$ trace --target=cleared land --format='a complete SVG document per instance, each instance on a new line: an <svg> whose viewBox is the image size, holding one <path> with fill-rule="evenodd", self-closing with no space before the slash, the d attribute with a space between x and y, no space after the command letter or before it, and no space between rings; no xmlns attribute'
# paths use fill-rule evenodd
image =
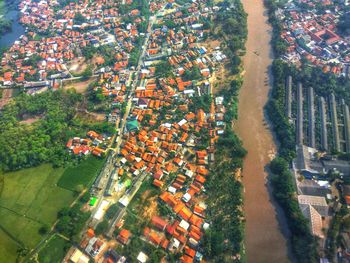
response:
<svg viewBox="0 0 350 263"><path fill-rule="evenodd" d="M58 186L72 191L80 190L91 185L98 172L100 171L104 163L104 159L100 159L93 157L89 157L87 160L82 162L77 166L67 168L58 182Z"/></svg>
<svg viewBox="0 0 350 263"><path fill-rule="evenodd" d="M66 252L65 248L69 245L68 241L67 241L58 235L54 235L42 249L40 250L39 255L39 262L42 263L57 263L61 262L64 257Z"/></svg>
<svg viewBox="0 0 350 263"><path fill-rule="evenodd" d="M54 169L49 163L38 167L2 174L3 180L3 189L0 198L0 224L6 231L10 235L0 232L0 241L1 245L10 249L0 249L0 258L9 258L17 256L14 247L16 244L9 236L21 243L28 248L33 248L42 238L38 232L42 226L51 226L56 219L57 212L64 207L69 205L74 200L73 192L57 187L57 182L65 169Z"/></svg>
<svg viewBox="0 0 350 263"><path fill-rule="evenodd" d="M90 84L96 81L97 78L95 77L91 77L90 79L83 81L66 81L64 84L63 88L64 90L68 90L73 88L75 89L77 93L83 94L87 92L89 84Z"/></svg>

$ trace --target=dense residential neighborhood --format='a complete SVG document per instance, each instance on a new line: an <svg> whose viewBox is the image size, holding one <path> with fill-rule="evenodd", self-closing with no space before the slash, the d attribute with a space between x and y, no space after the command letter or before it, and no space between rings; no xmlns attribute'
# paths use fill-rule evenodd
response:
<svg viewBox="0 0 350 263"><path fill-rule="evenodd" d="M290 1L282 8L276 10L276 17L281 23L281 36L286 46L286 52L283 58L289 62L299 65L305 60L314 65L321 67L324 72L332 72L332 74L349 76L350 72L349 64L350 60L349 48L350 42L349 37L340 30L338 25L341 19L348 11L349 4L345 1L320 1L320 2L309 0L311 1Z"/></svg>
<svg viewBox="0 0 350 263"><path fill-rule="evenodd" d="M350 263L350 4L348 0L153 0L0 0L0 186L0 262L80 263L169 262L253 262Z"/></svg>
<svg viewBox="0 0 350 263"><path fill-rule="evenodd" d="M239 3L222 2L217 5L204 1L157 1L147 2L142 0L124 1L38 1L26 0L19 3L20 21L27 31L3 54L1 65L3 74L0 80L3 88L21 88L25 91L24 99L41 96L46 93L65 91L61 96L72 96L76 100L72 110L72 122L80 128L64 133L66 159L75 161L79 166L62 175L66 178L59 181L59 186L68 189L73 188L79 196L71 206L58 211L57 220L50 231L45 227L41 228L42 235L49 233L49 240L60 242L66 241L64 262L159 262L163 259L185 262L203 262L204 257L228 257L230 261L240 261L243 252L241 234L226 240L225 253L218 255L214 250L209 253L204 247L214 242L211 236L204 237L210 231L214 236L214 216L210 219L209 198L206 183L215 179L210 167L216 165L216 146L220 138L234 140L239 152L240 142L232 134L231 122L236 114L233 104L239 85L239 80L222 80L220 76L230 74L228 68L235 53L244 44L244 37L238 41L241 46L234 47L229 55L223 48L222 31L215 40L211 35L211 22L220 14L238 13ZM85 185L92 188L84 189L82 174L78 176L79 168L95 160L89 154L106 163L96 173L96 178ZM240 231L243 220L240 194L241 188L237 187L237 199L231 206L237 214L236 226L231 231ZM36 248L24 253L24 258L41 257L47 248L41 243ZM234 89L232 94L217 91L219 81L225 81ZM229 172L231 181L239 183L239 164ZM35 118L36 109L30 119L24 114L24 121L35 124L40 118L46 119L45 112ZM231 70L239 73L239 57ZM228 244L236 241L233 247Z"/></svg>

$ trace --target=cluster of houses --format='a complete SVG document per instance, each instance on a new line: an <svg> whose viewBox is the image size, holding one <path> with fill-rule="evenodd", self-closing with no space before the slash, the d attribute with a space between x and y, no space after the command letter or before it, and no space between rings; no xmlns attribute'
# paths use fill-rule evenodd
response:
<svg viewBox="0 0 350 263"><path fill-rule="evenodd" d="M84 138L76 137L69 139L66 145L66 146L71 153L75 155L81 156L85 156L91 154L95 156L100 157L104 155L105 154L107 145L110 139L105 136L98 133L94 131L89 131L88 130L87 135L88 138Z"/></svg>
<svg viewBox="0 0 350 263"><path fill-rule="evenodd" d="M115 175L126 174L135 183L142 175L147 180L151 180L151 188L158 189L159 195L157 201L159 206L167 207L169 214L165 216L155 212L142 230L142 234L139 238L155 247L160 248L168 253L181 254L181 262L200 262L203 256L200 250L200 243L206 229L210 227L206 214L205 186L209 173L209 164L214 161L215 143L225 131L225 98L221 96L212 97L212 73L227 60L220 47L210 48L203 42L208 31L200 21L213 15L215 8L203 8L202 4L192 3L183 10L172 5L159 14L155 26L149 33L149 40L146 47L146 53L140 70L136 72L140 81L136 88L132 101L132 107L123 134ZM130 68L122 52L116 58L116 67L106 67L100 72L95 91L107 97L113 97L113 104L119 105L127 101L126 96L133 77ZM123 246L128 246L131 240L136 234L119 222L117 222L118 235L114 238ZM171 72L159 73L158 65L165 61L170 65ZM140 262L147 262L149 255L141 250L136 260ZM107 117L113 122L120 111L116 109ZM122 197L118 200L124 207L132 201ZM171 20L174 24L172 28L165 27L164 22ZM111 186L112 191L117 191L118 187ZM197 100L203 101L199 106ZM114 180L115 185L119 180Z"/></svg>
<svg viewBox="0 0 350 263"><path fill-rule="evenodd" d="M200 23L201 16L206 17L210 15L211 9L204 11L198 4L192 4L186 13L175 9L165 12L159 19L158 23L162 25L165 20L173 20L176 26L172 28L155 26L151 33L140 75L140 85L136 88L133 100L133 106L129 120L137 121L138 125L130 125L123 137L117 169L121 169L132 178L137 178L142 175L146 175L146 180L152 179L153 188L159 188L158 205L166 207L170 214L166 216L155 213L143 230L142 240L173 254L182 253L181 262L200 262L203 256L199 249L201 240L205 231L211 225L206 221L205 184L209 175L209 164L214 161L215 143L224 132L225 125L224 118L226 112L223 97L216 97L201 106L196 105L194 98L200 98L212 93L211 79L213 71L227 58L219 48L207 48L202 44L206 31ZM100 87L106 96L115 96L117 102L122 100L124 80L120 82L121 78L112 74L105 75ZM135 233L117 224L121 228L116 238L123 246L128 246L130 239ZM161 61L167 61L171 67L171 74L158 75L157 64ZM146 262L148 255L141 251L139 262ZM199 74L187 74L196 69ZM124 206L128 206L128 202L123 202Z"/></svg>
<svg viewBox="0 0 350 263"><path fill-rule="evenodd" d="M113 48L115 54L104 54L105 57L115 56L115 64L111 67L116 71L127 68L131 50L136 48L136 41L142 34L138 29L139 25L145 22L138 9L132 10L127 14L134 18L132 23L122 22L122 17L119 13L119 7L121 3L111 1L97 0L92 5L90 1L69 2L66 6L61 7L59 1L39 1L25 0L20 3L19 7L21 14L20 22L26 27L26 34L20 37L2 57L1 66L5 72L0 78L0 84L7 86L14 85L25 85L31 82L39 82L49 80L58 80L73 77L70 71L74 66L75 59L86 55L84 49L91 47L97 48L104 46L109 46ZM156 1L151 4L151 12L158 10L160 4ZM57 82L51 81L41 83L57 89ZM98 65L104 63L104 58L102 63L95 63Z"/></svg>
<svg viewBox="0 0 350 263"><path fill-rule="evenodd" d="M305 59L312 64L321 67L324 72L331 72L337 75L341 75L350 76L350 56L349 52L350 44L350 36L346 37L339 34L337 26L340 17L346 10L347 1L321 1L305 0L303 1L290 1L285 5L284 9L277 9L275 16L279 19L282 26L281 36L287 45L287 51L284 57L285 60L293 63L299 65L302 59ZM318 8L320 4L323 8Z"/></svg>
<svg viewBox="0 0 350 263"><path fill-rule="evenodd" d="M125 105L133 95L131 109L124 131L120 135L122 140L118 157L115 164L117 177L127 175L134 186L141 177L151 181L151 187L159 193L156 199L159 205L168 210L169 214L165 216L156 211L141 231L143 234L139 238L155 247L160 248L168 253L181 254L181 261L186 263L202 261L203 256L200 249L200 243L206 229L211 228L207 217L205 195L205 183L210 175L208 166L214 161L215 143L225 132L225 115L228 102L223 96L213 96L214 72L228 60L220 46L213 47L204 42L210 32L206 22L226 7L210 6L204 1L192 1L181 5L172 1L165 3L161 1L151 1L149 8L149 12L158 14L150 19L156 20L152 28L142 29L141 24L147 22L139 9L130 10L125 16L121 14L121 2L125 2L123 7L133 4L132 0L116 2L103 0L91 1L85 0L68 2L66 6L60 6L62 2L25 0L20 3L21 23L27 27L27 33L18 40L4 55L1 66L7 69L0 81L2 85L25 84L29 81L45 81L71 77L70 66L72 61L83 56L89 47L98 48L104 46L112 47L112 52L107 54L97 54L99 67L94 69L97 80L94 90L103 96L113 98L112 106ZM93 230L89 228L78 248L72 248L67 256L69 262L85 262L102 257L103 262L126 262L124 257L109 249L106 241L96 236ZM67 148L75 155L103 155L107 148L108 138L93 131L89 131L86 138L74 137L67 142ZM128 246L135 233L117 222L118 234L115 238L121 246ZM131 65L136 49L143 49L147 50L140 66ZM113 107L112 112L107 115L108 122L115 123L124 110L120 107ZM147 262L150 256L140 250L136 262ZM108 188L118 192L118 180L114 178ZM136 78L138 82L133 94L128 93ZM126 207L131 200L125 201L122 196L118 202ZM144 47L140 43L140 36L148 38ZM168 67L165 71L159 66L165 63Z"/></svg>

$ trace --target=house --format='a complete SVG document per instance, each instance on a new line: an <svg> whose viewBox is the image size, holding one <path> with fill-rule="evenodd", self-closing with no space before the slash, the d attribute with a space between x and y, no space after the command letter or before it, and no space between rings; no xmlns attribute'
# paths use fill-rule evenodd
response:
<svg viewBox="0 0 350 263"><path fill-rule="evenodd" d="M156 216L153 216L151 220L151 224L157 228L159 230L164 231L166 227L168 224L168 222L160 217Z"/></svg>
<svg viewBox="0 0 350 263"><path fill-rule="evenodd" d="M88 263L90 260L90 258L85 254L77 248L74 248L74 250L70 258L69 257L70 262L75 263Z"/></svg>
<svg viewBox="0 0 350 263"><path fill-rule="evenodd" d="M97 256L100 252L105 246L105 243L101 240L96 237L94 237L90 239L88 244L86 248L85 249L86 252L93 257Z"/></svg>
<svg viewBox="0 0 350 263"><path fill-rule="evenodd" d="M145 253L141 251L141 253L140 251L137 257L137 261L141 263L146 263L148 261L148 257Z"/></svg>
<svg viewBox="0 0 350 263"><path fill-rule="evenodd" d="M127 229L122 229L119 233L117 237L117 240L123 244L124 245L126 245L128 243L129 239L131 236L131 235L130 231L126 230Z"/></svg>

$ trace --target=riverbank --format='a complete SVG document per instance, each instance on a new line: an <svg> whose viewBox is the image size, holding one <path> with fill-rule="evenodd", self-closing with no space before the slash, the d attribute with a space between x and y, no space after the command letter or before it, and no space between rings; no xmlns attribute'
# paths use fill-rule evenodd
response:
<svg viewBox="0 0 350 263"><path fill-rule="evenodd" d="M2 1L0 0L0 17L3 16L0 20L0 31L1 35L0 40L0 47L1 49L5 48L9 48L15 41L19 39L19 37L25 33L25 29L19 22L19 11L17 8L17 1L15 1L15 3L3 0ZM1 31L1 27L3 23L1 23L1 19L5 21L5 27L3 31L2 33Z"/></svg>
<svg viewBox="0 0 350 263"><path fill-rule="evenodd" d="M273 57L270 44L271 36L271 28L267 21L266 10L261 1L251 0L252 1L244 0L243 3L245 10L248 14L248 40L246 44L246 54L244 58L244 67L245 71L244 82L239 98L239 117L235 129L240 137L243 141L243 145L248 152L244 161L243 178L245 207L246 229L245 227L247 258L248 262L289 262L287 243L286 237L282 234L286 232L286 226L282 223L282 229L278 218L278 214L272 200L267 184L267 179L268 175L266 167L276 154L276 147L270 130L264 116L264 107L268 100L271 80L269 76L269 72Z"/></svg>
<svg viewBox="0 0 350 263"><path fill-rule="evenodd" d="M7 8L6 4L4 0L0 0L0 35L1 35L10 31L11 30L12 22L12 21L6 18Z"/></svg>
<svg viewBox="0 0 350 263"><path fill-rule="evenodd" d="M272 93L266 108L279 144L278 155L270 164L271 170L273 174L271 179L272 183L272 192L278 203L282 208L284 212L290 234L291 248L294 256L297 262L305 263L318 262L319 258L317 250L317 244L315 239L312 235L309 227L309 223L301 212L296 196L296 191L293 176L289 169L289 165L296 156L295 149L296 144L294 131L285 115L285 82L287 78L295 69L290 68L278 59L284 53L285 45L284 41L280 37L281 26L275 17L276 4L272 1L266 1L266 6L268 10L269 20L273 27L272 46L276 57L273 62L272 71L273 78L272 89Z"/></svg>

